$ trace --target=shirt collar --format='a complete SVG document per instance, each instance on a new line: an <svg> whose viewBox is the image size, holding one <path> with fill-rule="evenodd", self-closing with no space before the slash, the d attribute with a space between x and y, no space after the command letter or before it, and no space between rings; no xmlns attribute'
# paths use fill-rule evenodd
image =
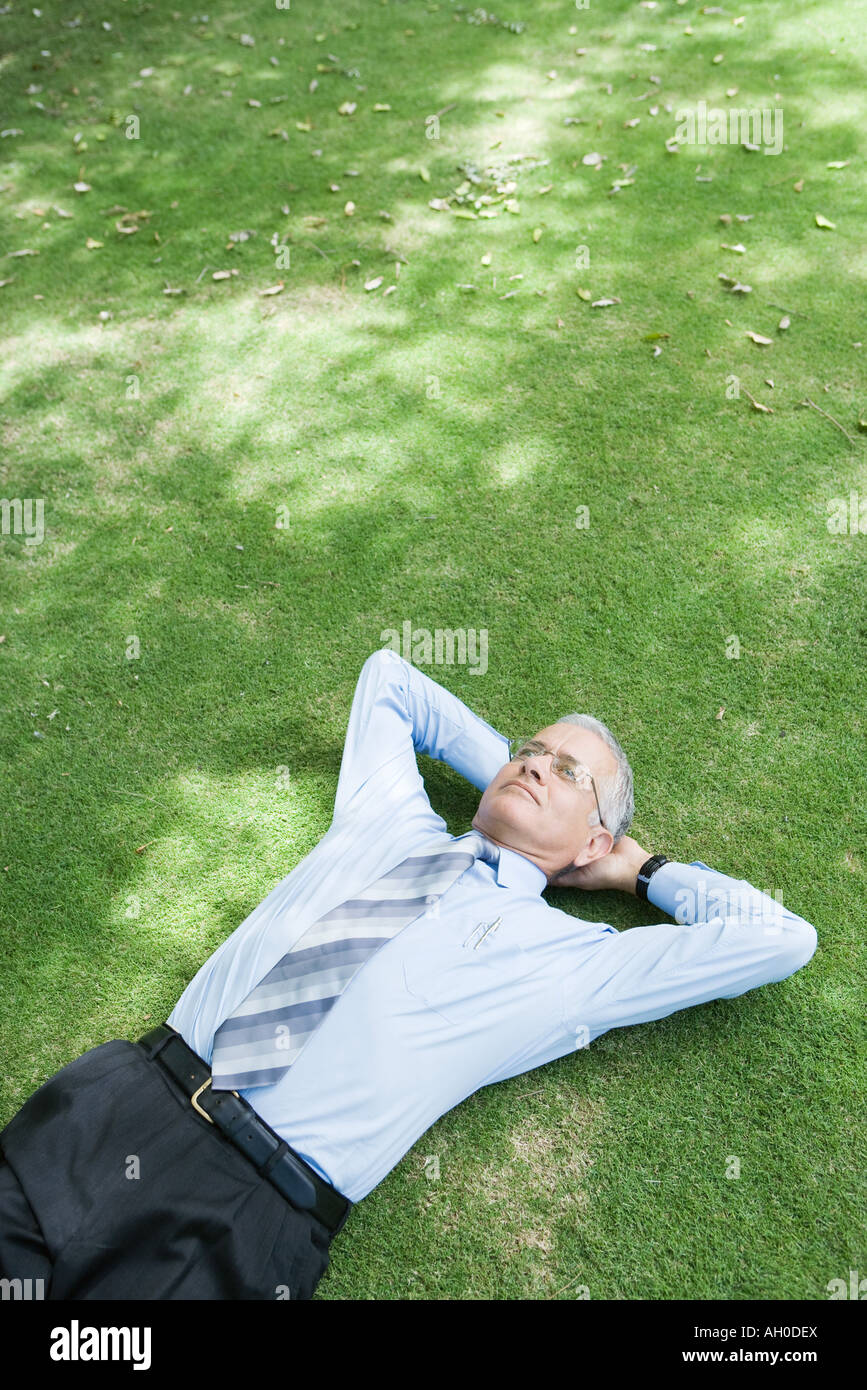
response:
<svg viewBox="0 0 867 1390"><path fill-rule="evenodd" d="M540 895L547 884L547 876L541 868L523 855L506 847L499 847L499 856L496 873L498 885L517 889L533 895Z"/></svg>
<svg viewBox="0 0 867 1390"><path fill-rule="evenodd" d="M547 876L542 869L525 856L506 847L495 845L485 836L497 851L498 855L495 873L498 885L509 888L514 888L533 895L540 895L547 884ZM484 835L484 832L471 830L454 839L466 838L474 833Z"/></svg>

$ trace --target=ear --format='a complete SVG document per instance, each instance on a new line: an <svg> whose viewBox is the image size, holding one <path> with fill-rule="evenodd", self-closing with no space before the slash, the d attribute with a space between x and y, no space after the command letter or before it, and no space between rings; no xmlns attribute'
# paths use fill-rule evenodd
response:
<svg viewBox="0 0 867 1390"><path fill-rule="evenodd" d="M573 861L576 868L590 863L608 854L614 848L614 838L610 831L600 825L597 829L593 831L582 849L581 854Z"/></svg>

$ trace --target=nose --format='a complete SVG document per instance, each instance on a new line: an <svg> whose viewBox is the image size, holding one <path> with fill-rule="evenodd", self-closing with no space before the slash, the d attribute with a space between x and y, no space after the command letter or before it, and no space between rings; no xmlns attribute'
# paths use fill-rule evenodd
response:
<svg viewBox="0 0 867 1390"><path fill-rule="evenodd" d="M546 783L550 772L551 764L546 763L544 759L553 756L547 753L532 755L525 760L525 768L529 775L542 785Z"/></svg>

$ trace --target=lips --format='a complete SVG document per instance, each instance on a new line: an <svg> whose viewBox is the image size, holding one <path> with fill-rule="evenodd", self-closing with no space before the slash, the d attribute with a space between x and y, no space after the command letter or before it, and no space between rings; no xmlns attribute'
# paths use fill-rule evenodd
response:
<svg viewBox="0 0 867 1390"><path fill-rule="evenodd" d="M506 784L508 786L512 786L517 787L523 791L529 796L538 804L538 799L534 793L526 785L515 781L513 781Z"/></svg>

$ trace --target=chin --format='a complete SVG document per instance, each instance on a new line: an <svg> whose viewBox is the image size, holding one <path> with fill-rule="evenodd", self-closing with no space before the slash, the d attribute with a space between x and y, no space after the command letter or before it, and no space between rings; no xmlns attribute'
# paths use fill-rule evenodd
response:
<svg viewBox="0 0 867 1390"><path fill-rule="evenodd" d="M506 794L506 789L501 789L499 794L481 803L473 820L473 827L484 833L490 833L500 839L508 839L510 835L523 836L533 824L532 815L539 808L529 795L525 797L513 792Z"/></svg>

